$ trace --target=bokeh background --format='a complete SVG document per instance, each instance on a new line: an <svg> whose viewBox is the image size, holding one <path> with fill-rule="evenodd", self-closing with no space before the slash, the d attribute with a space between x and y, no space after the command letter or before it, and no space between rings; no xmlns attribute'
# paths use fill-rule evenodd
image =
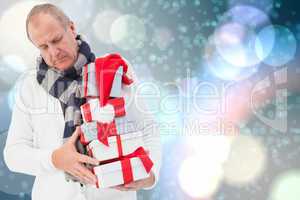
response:
<svg viewBox="0 0 300 200"><path fill-rule="evenodd" d="M17 79L22 74L34 69L37 51L27 39L25 31L25 18L32 6L42 2L54 3L63 9L77 25L77 30L91 43L93 51L99 56L111 52L118 52L129 60L141 82L141 93L147 97L149 105L159 125L163 148L163 159L159 184L152 190L138 192L138 199L181 199L220 200L300 200L300 194L300 69L299 65L300 17L300 2L289 0L229 0L225 1L207 0L71 0L31 1L1 0L0 5L0 194L0 200L30 199L33 177L10 172L4 163L2 152L5 142L15 95L18 89Z"/></svg>

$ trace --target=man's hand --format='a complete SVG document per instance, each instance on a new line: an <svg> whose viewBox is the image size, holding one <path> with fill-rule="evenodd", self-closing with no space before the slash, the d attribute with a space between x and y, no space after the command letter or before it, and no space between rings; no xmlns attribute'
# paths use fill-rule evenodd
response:
<svg viewBox="0 0 300 200"><path fill-rule="evenodd" d="M116 186L112 188L122 191L135 191L140 190L140 189L149 187L153 185L155 181L155 177L152 171L150 172L150 176L147 178L135 181L128 184Z"/></svg>
<svg viewBox="0 0 300 200"><path fill-rule="evenodd" d="M77 126L77 128L73 134L68 140L68 141L59 148L55 150L52 154L52 161L55 167L59 169L67 172L78 178L80 182L91 184L95 184L97 180L96 176L88 169L82 164L85 163L89 163L87 164L97 165L99 164L98 160L88 156L78 153L76 150L75 144L77 139L79 135L79 129Z"/></svg>

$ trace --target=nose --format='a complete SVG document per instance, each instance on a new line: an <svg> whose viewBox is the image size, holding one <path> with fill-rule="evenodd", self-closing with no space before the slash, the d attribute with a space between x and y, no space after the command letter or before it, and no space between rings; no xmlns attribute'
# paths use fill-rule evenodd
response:
<svg viewBox="0 0 300 200"><path fill-rule="evenodd" d="M59 50L55 45L49 45L49 52L51 56L51 58L55 60L58 56L60 51Z"/></svg>

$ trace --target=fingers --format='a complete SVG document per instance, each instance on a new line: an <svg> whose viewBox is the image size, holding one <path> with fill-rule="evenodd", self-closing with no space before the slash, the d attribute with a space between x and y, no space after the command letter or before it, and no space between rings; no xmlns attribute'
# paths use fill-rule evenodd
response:
<svg viewBox="0 0 300 200"><path fill-rule="evenodd" d="M130 183L123 185L127 188L138 188L141 184L143 181L134 181Z"/></svg>
<svg viewBox="0 0 300 200"><path fill-rule="evenodd" d="M76 169L79 174L80 178L84 179L86 181L90 184L95 184L97 181L97 177L89 170L85 167L80 164L78 164L75 169Z"/></svg>
<svg viewBox="0 0 300 200"><path fill-rule="evenodd" d="M119 186L115 186L111 188L121 191L129 191L130 189L125 187L124 185L117 185Z"/></svg>
<svg viewBox="0 0 300 200"><path fill-rule="evenodd" d="M98 165L99 163L100 162L96 159L82 154L77 153L77 157L79 162L84 163L90 164L93 165Z"/></svg>
<svg viewBox="0 0 300 200"><path fill-rule="evenodd" d="M82 183L89 184L90 184L90 181L81 174L78 170L74 169L68 172L73 175L76 179Z"/></svg>
<svg viewBox="0 0 300 200"><path fill-rule="evenodd" d="M116 189L122 191L135 191L141 189L143 185L143 181L135 181L128 184L125 184L112 187L114 189Z"/></svg>
<svg viewBox="0 0 300 200"><path fill-rule="evenodd" d="M154 175L151 171L151 175L148 178L142 179L135 181L131 182L127 184L116 186L113 188L121 191L136 191L141 189L145 187L148 187L152 185L154 181Z"/></svg>

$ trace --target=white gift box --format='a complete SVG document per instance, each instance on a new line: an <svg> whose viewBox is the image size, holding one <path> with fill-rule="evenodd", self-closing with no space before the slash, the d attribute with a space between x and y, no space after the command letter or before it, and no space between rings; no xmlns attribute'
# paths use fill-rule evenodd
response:
<svg viewBox="0 0 300 200"><path fill-rule="evenodd" d="M102 107L100 107L99 100L98 98L93 98L95 99L89 99L87 103L84 104L80 107L83 120L85 122L97 121L102 122L108 122L106 123L113 121L115 113L114 109L112 105L108 104Z"/></svg>
<svg viewBox="0 0 300 200"><path fill-rule="evenodd" d="M106 105L101 107L100 103L98 98L89 98L87 102L80 107L82 116L84 122L98 121L99 122L111 122L116 117L120 117L125 115L125 103L124 98L119 98L109 99Z"/></svg>
<svg viewBox="0 0 300 200"><path fill-rule="evenodd" d="M90 156L95 158L101 162L102 161L118 158L122 155L127 155L133 152L138 148L144 146L143 138L143 134L140 130L136 132L114 136L110 136L107 138L108 142L108 146L104 144L98 140L94 140L87 145L87 149L88 153Z"/></svg>
<svg viewBox="0 0 300 200"><path fill-rule="evenodd" d="M98 180L96 186L98 188L106 188L119 185L124 183L123 173L122 168L121 161L116 161L114 162L97 166L93 168L93 171L95 175L96 175ZM134 158L130 158L130 161L133 181L134 181L146 178L149 176L141 160L137 157L132 157Z"/></svg>
<svg viewBox="0 0 300 200"><path fill-rule="evenodd" d="M148 127L143 127L135 121L131 121L127 120L126 117L116 118L113 122L109 123L112 130L109 130L110 135L114 135L118 134L120 135L132 133L140 133L137 131L142 131ZM95 121L91 121L93 122L89 122L83 123L80 127L80 140L82 144L86 145L92 141L93 140L97 140L98 138L99 127L99 122ZM104 130L106 130L106 127L104 127Z"/></svg>

